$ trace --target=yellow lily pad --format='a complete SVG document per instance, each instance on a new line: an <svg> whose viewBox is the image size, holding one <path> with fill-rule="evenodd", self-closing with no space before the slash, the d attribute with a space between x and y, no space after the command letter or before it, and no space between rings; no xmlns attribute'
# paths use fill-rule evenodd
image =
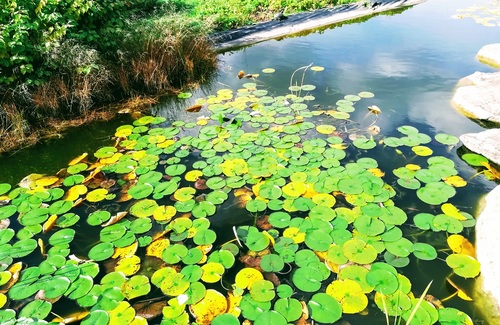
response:
<svg viewBox="0 0 500 325"><path fill-rule="evenodd" d="M196 317L196 322L201 325L209 325L215 317L221 314L225 313L228 307L226 297L217 291L213 289L208 289L205 296L202 300L195 304L190 306L190 310L192 314Z"/></svg>

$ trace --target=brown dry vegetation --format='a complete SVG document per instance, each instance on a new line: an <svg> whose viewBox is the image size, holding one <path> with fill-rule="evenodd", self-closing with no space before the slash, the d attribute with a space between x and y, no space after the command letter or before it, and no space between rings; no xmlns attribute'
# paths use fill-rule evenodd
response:
<svg viewBox="0 0 500 325"><path fill-rule="evenodd" d="M169 21L160 21L139 29L132 39L123 39L122 49L131 49L119 52L115 57L101 58L96 51L71 42L66 42L49 54L52 62L58 68L56 73L43 84L36 86L23 84L13 89L0 88L0 153L12 150L17 147L34 144L41 137L57 134L65 127L78 125L99 119L108 119L125 106L129 107L140 101L143 108L152 100L147 100L145 105L141 95L153 96L176 91L181 88L193 85L208 78L216 67L216 56L211 44L203 34L195 32L191 33L182 28L175 30L165 28ZM122 105L109 105L120 101Z"/></svg>

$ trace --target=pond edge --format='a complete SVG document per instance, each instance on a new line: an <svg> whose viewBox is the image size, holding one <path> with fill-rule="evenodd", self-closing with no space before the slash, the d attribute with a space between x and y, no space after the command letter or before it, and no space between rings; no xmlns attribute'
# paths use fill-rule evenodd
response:
<svg viewBox="0 0 500 325"><path fill-rule="evenodd" d="M241 47L256 44L268 40L291 35L310 30L354 19L401 8L411 6L425 2L427 0L379 0L377 1L362 1L350 4L343 5L290 15L285 20L273 20L218 33L212 35L211 39L214 43L215 49L218 53Z"/></svg>

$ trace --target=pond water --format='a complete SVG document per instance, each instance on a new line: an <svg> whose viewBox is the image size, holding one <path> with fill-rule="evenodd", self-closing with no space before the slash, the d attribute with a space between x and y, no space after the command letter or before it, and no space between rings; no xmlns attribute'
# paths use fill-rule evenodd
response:
<svg viewBox="0 0 500 325"><path fill-rule="evenodd" d="M235 78L239 70L260 75L256 80L259 89L269 89L275 96L289 93L291 75L297 69L311 64L326 68L320 72L306 71L303 83L315 85L316 89L310 91L320 109L326 109L348 94L356 94L362 91L374 92L375 96L370 102L382 110L375 124L381 128L377 139L400 135L396 128L402 125L410 125L432 137L440 132L458 136L464 133L481 131L482 127L456 111L449 103L458 79L477 71L489 72L495 70L476 61L475 55L482 46L498 41L498 27L488 27L477 24L471 19L453 19L457 9L488 3L483 0L474 3L468 0L432 0L417 6L389 15L379 15L362 22L349 23L300 36L268 41L220 55L220 72L214 80L193 93L192 99L184 100L165 98L154 109L155 115L166 117L168 121L195 121L200 114L209 114L204 110L197 114L185 112L185 108L193 104L196 97L205 97L223 88L237 89L250 80ZM73 158L84 152L95 152L99 147L112 144L111 138L117 126L132 122L126 115L109 122L94 124L69 130L63 137L0 157L0 181L14 184L30 173L55 173ZM459 174L470 182L464 190L458 190L453 202L461 210L474 214L480 197L493 188L494 183L485 180L483 176L473 177L476 172L459 158L456 147L445 148L429 145L437 155L442 155L454 161ZM441 267L429 262L411 260L410 267L401 272L412 280L414 291L420 294L431 279L447 277L450 270L443 262ZM374 157L379 163L379 168L386 171L386 183L394 183L396 179L391 172L397 166L417 162L418 158L396 156L381 146L364 154L363 157ZM476 324L488 324L479 308L456 297L446 302L446 306L455 307L468 313ZM348 124L350 130L367 128L374 119L373 115L367 116L367 110L358 108L349 118L357 123ZM424 204L398 197L398 206L408 211L419 211ZM444 283L437 283L431 293L440 299L454 292ZM474 281L464 281L458 284L471 291ZM361 324L364 318L346 318L352 324ZM298 71L293 82L301 83L302 71ZM265 67L277 70L271 74L261 73ZM430 234L426 236L427 241L438 240ZM386 321L379 314L381 324Z"/></svg>

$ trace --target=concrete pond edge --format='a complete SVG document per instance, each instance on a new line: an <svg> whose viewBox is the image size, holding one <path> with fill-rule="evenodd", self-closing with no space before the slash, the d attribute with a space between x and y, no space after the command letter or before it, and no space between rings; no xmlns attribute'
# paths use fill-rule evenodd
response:
<svg viewBox="0 0 500 325"><path fill-rule="evenodd" d="M367 0L349 4L343 5L290 15L285 20L274 20L255 24L236 29L213 34L210 37L214 45L217 52L223 52L228 50L251 45L268 40L291 35L315 29L350 20L368 16L383 12L411 6L427 1L425 0Z"/></svg>

